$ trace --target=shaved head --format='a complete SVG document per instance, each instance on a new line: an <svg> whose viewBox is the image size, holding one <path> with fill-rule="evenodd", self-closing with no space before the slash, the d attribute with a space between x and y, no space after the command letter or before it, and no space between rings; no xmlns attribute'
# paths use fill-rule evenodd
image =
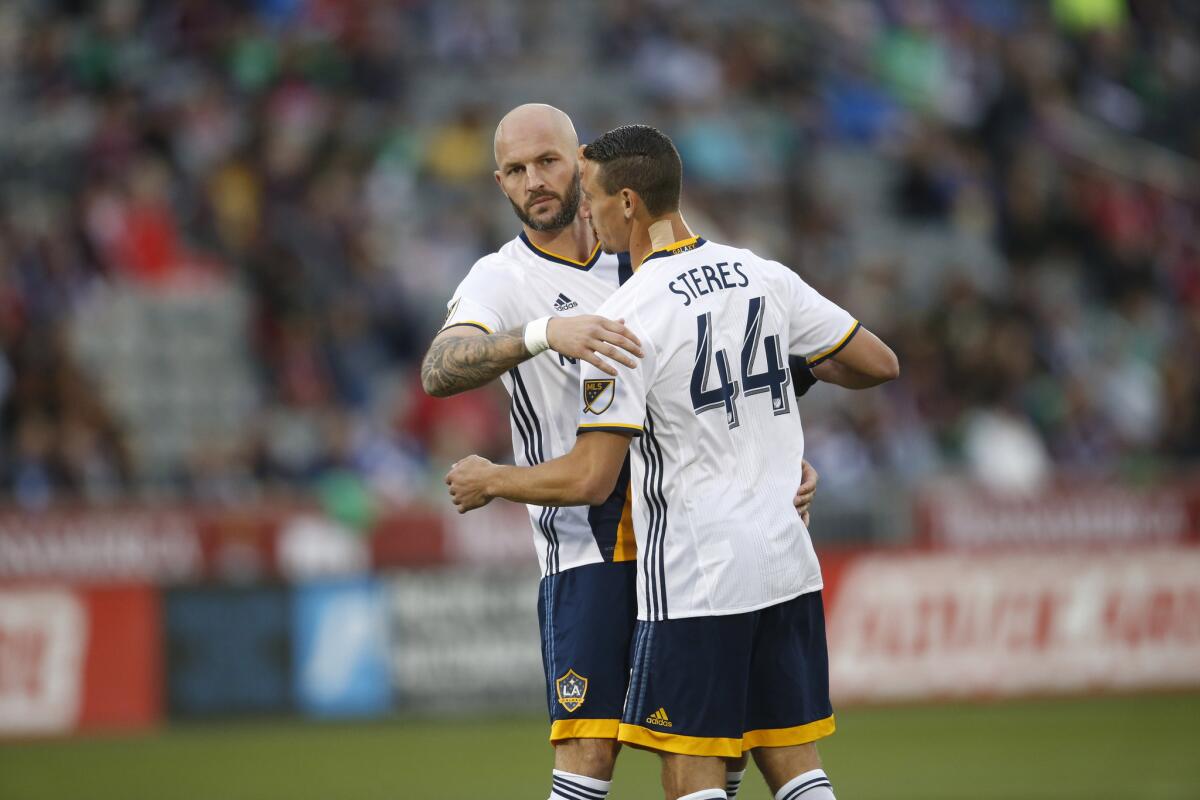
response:
<svg viewBox="0 0 1200 800"><path fill-rule="evenodd" d="M505 159L514 146L535 141L552 143L567 153L574 154L579 145L577 133L568 115L559 109L543 103L528 103L514 108L503 117L497 126L494 138L494 155L497 166L502 168Z"/></svg>
<svg viewBox="0 0 1200 800"><path fill-rule="evenodd" d="M533 231L558 231L571 224L576 218L580 202L578 156L578 137L570 118L562 111L548 104L532 103L515 107L503 117L495 131L494 152L497 168L494 177L522 223Z"/></svg>

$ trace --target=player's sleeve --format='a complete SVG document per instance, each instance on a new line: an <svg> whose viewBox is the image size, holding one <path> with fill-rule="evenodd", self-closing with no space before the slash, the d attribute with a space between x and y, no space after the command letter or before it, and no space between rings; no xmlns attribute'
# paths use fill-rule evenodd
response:
<svg viewBox="0 0 1200 800"><path fill-rule="evenodd" d="M788 285L790 324L789 353L804 359L810 368L834 356L847 345L860 328L860 323L845 310L820 294L793 272L784 268Z"/></svg>
<svg viewBox="0 0 1200 800"><path fill-rule="evenodd" d="M489 334L508 329L526 321L506 319L512 314L505 314L504 296L511 287L511 281L504 280L503 270L495 263L487 259L481 259L473 267L457 288L447 306L447 315L441 330L459 326L470 326Z"/></svg>
<svg viewBox="0 0 1200 800"><path fill-rule="evenodd" d="M634 370L612 360L618 374L614 377L585 362L581 362L580 381L580 413L577 434L592 431L606 431L635 436L641 436L646 415L647 387L651 383L654 360L653 347L646 333L641 330L636 321L636 314L609 310L606 303L596 312L603 316L630 318L630 326L642 341L645 357L639 360Z"/></svg>

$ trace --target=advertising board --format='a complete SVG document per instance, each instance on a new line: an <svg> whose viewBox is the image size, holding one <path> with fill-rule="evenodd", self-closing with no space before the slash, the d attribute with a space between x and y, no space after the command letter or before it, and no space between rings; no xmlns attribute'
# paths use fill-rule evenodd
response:
<svg viewBox="0 0 1200 800"><path fill-rule="evenodd" d="M161 718L161 649L158 599L152 588L141 586L118 586L79 588L57 585L0 588L0 735L60 734L82 729L138 728L153 724Z"/></svg>
<svg viewBox="0 0 1200 800"><path fill-rule="evenodd" d="M832 688L837 699L883 701L947 697L990 697L1105 690L1134 690L1200 686L1200 548L1171 547L1030 553L876 554L845 564L828 612Z"/></svg>
<svg viewBox="0 0 1200 800"><path fill-rule="evenodd" d="M391 704L391 683L386 612L386 598L382 584L373 579L304 584L295 590L293 608L295 694L299 705L306 713L322 717L376 715L388 712Z"/></svg>

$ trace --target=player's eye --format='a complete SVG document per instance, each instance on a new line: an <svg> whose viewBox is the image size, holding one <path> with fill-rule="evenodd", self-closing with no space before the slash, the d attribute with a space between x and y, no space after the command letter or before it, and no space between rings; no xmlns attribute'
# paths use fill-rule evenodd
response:
<svg viewBox="0 0 1200 800"><path fill-rule="evenodd" d="M508 173L510 175L519 173L524 171L524 167L519 165L515 166L509 168Z"/></svg>
<svg viewBox="0 0 1200 800"><path fill-rule="evenodd" d="M546 157L541 160L542 165L547 165L553 163L556 159L552 157Z"/></svg>

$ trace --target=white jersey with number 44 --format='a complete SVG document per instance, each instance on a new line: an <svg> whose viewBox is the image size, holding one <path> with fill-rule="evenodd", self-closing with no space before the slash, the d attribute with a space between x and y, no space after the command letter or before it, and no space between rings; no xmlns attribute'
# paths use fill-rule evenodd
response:
<svg viewBox="0 0 1200 800"><path fill-rule="evenodd" d="M788 355L799 355L814 365L838 352L859 328L849 313L820 295L789 269L745 250L694 238L651 253L632 277L596 311L603 316L622 319L641 339L646 354L636 370L621 367L615 380L586 363L581 371L579 432L602 430L631 433L633 514L638 560L639 619L652 620L741 613L773 605L822 587L821 571L807 531L792 503L800 479L805 442L791 384Z"/></svg>

